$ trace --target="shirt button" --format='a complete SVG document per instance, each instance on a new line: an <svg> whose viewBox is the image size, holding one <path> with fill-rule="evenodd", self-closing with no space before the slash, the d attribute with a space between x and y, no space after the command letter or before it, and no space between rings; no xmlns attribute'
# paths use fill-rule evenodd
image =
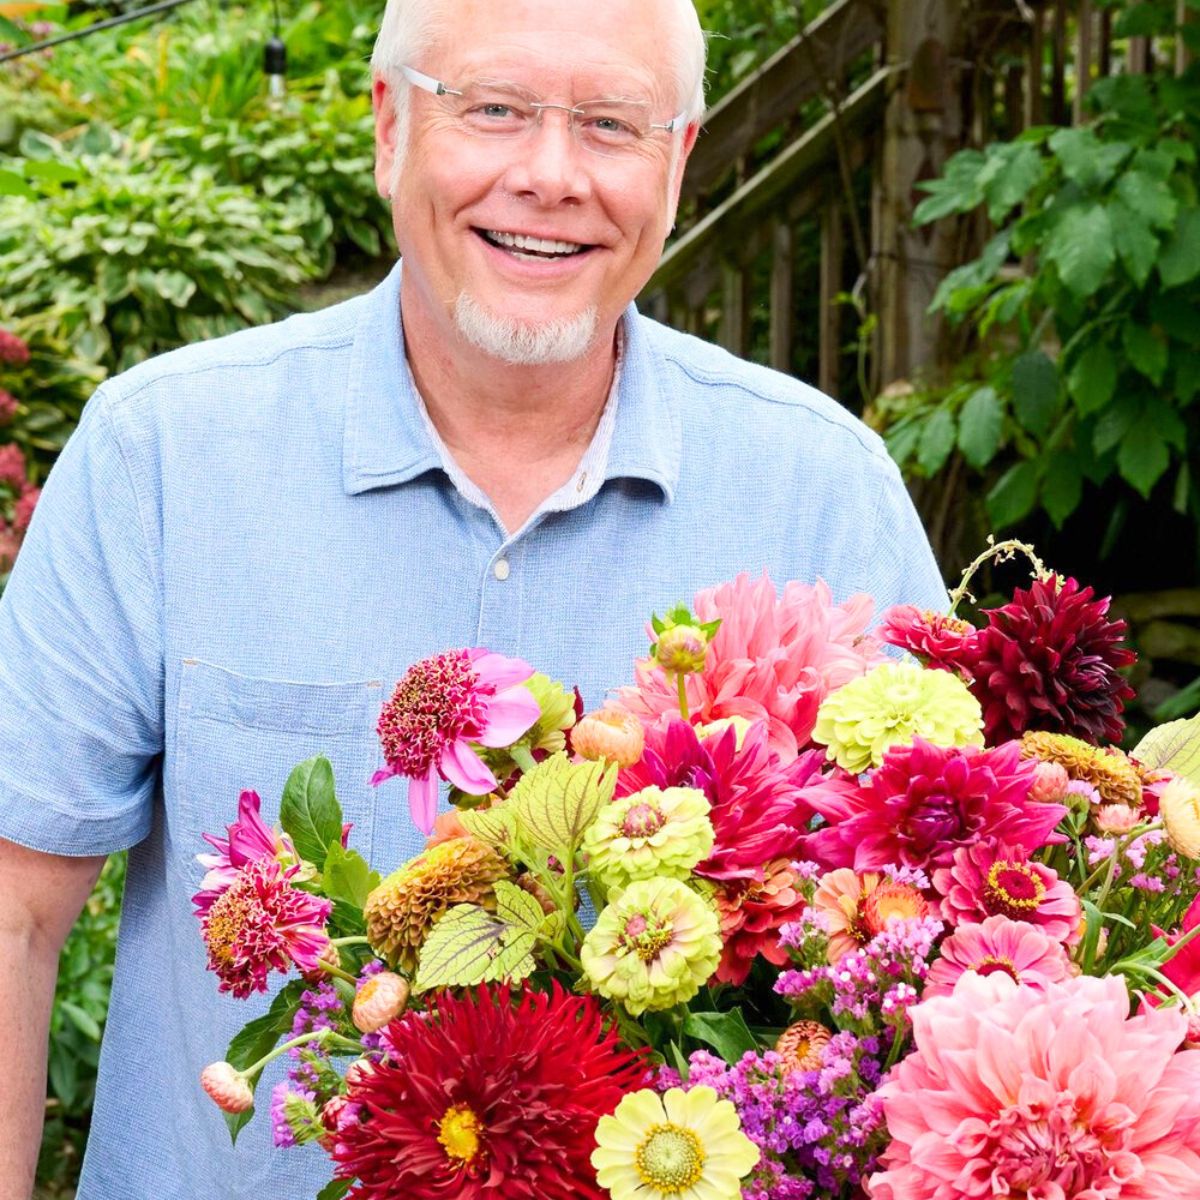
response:
<svg viewBox="0 0 1200 1200"><path fill-rule="evenodd" d="M509 576L510 572L510 567L509 562L505 559L501 558L495 562L493 569L494 576L497 580L502 581L506 580Z"/></svg>

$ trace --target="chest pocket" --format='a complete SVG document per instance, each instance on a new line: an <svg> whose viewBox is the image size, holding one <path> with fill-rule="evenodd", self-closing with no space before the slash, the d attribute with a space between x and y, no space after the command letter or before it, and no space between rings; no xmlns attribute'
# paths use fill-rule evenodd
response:
<svg viewBox="0 0 1200 1200"><path fill-rule="evenodd" d="M370 860L376 796L368 781L382 761L375 730L382 699L381 682L302 683L245 676L198 660L185 660L182 667L173 773L168 771L168 789L173 783L174 803L168 791L166 809L174 862L198 882L202 871L193 856L208 849L202 833L222 834L236 816L238 796L243 789L254 789L262 799L262 813L268 824L278 825L283 788L290 772L299 762L321 753L332 762L337 795L346 821L353 823L349 844Z"/></svg>

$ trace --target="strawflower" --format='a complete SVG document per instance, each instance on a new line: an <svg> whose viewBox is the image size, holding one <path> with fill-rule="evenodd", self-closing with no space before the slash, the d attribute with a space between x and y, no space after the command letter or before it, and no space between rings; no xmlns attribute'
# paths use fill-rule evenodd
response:
<svg viewBox="0 0 1200 1200"><path fill-rule="evenodd" d="M605 759L624 767L633 766L641 757L644 745L644 736L641 722L634 715L615 707L606 707L584 717L572 732L571 746L575 753L583 759L594 761Z"/></svg>
<svg viewBox="0 0 1200 1200"><path fill-rule="evenodd" d="M685 676L687 706L691 718L705 723L732 716L766 721L771 747L787 762L809 741L819 705L829 692L861 674L882 657L878 641L865 635L873 606L868 596L859 594L836 606L829 588L822 580L811 586L791 581L778 593L766 574L756 581L742 573L734 581L697 593L694 606L698 621L722 621L708 649L703 671ZM680 714L677 681L649 657L636 665L636 686L619 689L618 703L650 726L661 717Z"/></svg>
<svg viewBox="0 0 1200 1200"><path fill-rule="evenodd" d="M703 792L691 787L646 788L615 800L606 805L585 835L584 846L592 869L608 888L620 888L635 880L661 876L682 879L713 849L713 828L708 816L710 805Z"/></svg>
<svg viewBox="0 0 1200 1200"><path fill-rule="evenodd" d="M1070 964L1063 946L1036 926L999 915L986 918L981 924L963 924L941 944L939 959L930 968L923 995L927 998L951 992L960 978L968 972L984 976L1004 974L1016 982L1034 989L1041 989L1067 978Z"/></svg>
<svg viewBox="0 0 1200 1200"><path fill-rule="evenodd" d="M716 916L709 904L679 880L656 878L631 884L604 908L581 946L581 960L588 983L602 996L619 1001L634 1017L645 1011L669 1008L694 996L715 971L723 951Z"/></svg>
<svg viewBox="0 0 1200 1200"><path fill-rule="evenodd" d="M333 1152L337 1176L359 1180L350 1194L358 1200L571 1200L604 1200L589 1159L596 1122L643 1082L645 1069L642 1057L625 1049L605 1022L594 998L568 996L556 984L551 994L482 987L461 995L441 994L428 1014L408 1013L389 1027L389 1056L349 1084L346 1107L339 1116Z"/></svg>
<svg viewBox="0 0 1200 1200"><path fill-rule="evenodd" d="M741 1195L740 1180L759 1162L759 1150L742 1132L734 1104L718 1098L714 1089L702 1086L686 1091L675 1087L661 1097L648 1088L623 1098L613 1114L601 1118L596 1130L596 1147L591 1157L600 1185L608 1189L613 1200L657 1200L680 1196L694 1196L701 1200L737 1200Z"/></svg>
<svg viewBox="0 0 1200 1200"><path fill-rule="evenodd" d="M948 1197L1021 1196L1060 1200L1157 1200L1200 1195L1200 1052L1179 1049L1188 1027L1185 1017L1173 1009L1151 1009L1131 1017L1127 989L1121 978L1077 977L1036 992L999 975L965 978L950 995L926 1001L912 1011L916 1050L900 1062L879 1091L892 1139L881 1170L869 1180L872 1200L943 1200Z"/></svg>
<svg viewBox="0 0 1200 1200"><path fill-rule="evenodd" d="M945 672L927 670L910 663L885 663L834 692L822 703L813 733L814 740L826 746L828 758L855 775L880 764L890 747L907 744L917 737L940 746L982 745L982 719L979 706L960 679Z"/></svg>
<svg viewBox="0 0 1200 1200"><path fill-rule="evenodd" d="M541 708L529 689L521 685L534 674L529 664L479 648L445 651L410 666L383 709L377 727L386 764L370 780L374 786L398 775L408 777L410 811L415 823L426 835L433 829L439 776L469 795L485 795L497 787L497 780L471 744L494 748L510 746L541 718Z"/></svg>

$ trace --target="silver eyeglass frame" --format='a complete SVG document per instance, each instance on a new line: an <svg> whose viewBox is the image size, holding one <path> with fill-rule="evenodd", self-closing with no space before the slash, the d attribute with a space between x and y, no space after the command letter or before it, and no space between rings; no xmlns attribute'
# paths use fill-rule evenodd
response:
<svg viewBox="0 0 1200 1200"><path fill-rule="evenodd" d="M462 96L463 92L448 86L443 82L419 71L410 66L405 65L400 68L402 74L409 83L434 95ZM652 130L663 130L674 135L686 128L687 116L685 111L678 114L666 123L652 123L647 127ZM587 116L586 110L574 106L530 101L529 106L540 113L548 109L564 111L572 116Z"/></svg>

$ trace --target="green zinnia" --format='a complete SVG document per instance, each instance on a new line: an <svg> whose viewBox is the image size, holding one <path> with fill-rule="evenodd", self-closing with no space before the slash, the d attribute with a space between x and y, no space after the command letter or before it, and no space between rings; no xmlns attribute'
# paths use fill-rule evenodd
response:
<svg viewBox="0 0 1200 1200"><path fill-rule="evenodd" d="M680 880L657 878L633 883L605 907L581 947L581 960L588 980L599 995L621 1002L634 1017L645 1011L667 1009L694 996L716 970L722 950L716 914L705 901Z"/></svg>
<svg viewBox="0 0 1200 1200"><path fill-rule="evenodd" d="M915 735L943 747L983 744L981 707L958 675L909 663L882 664L830 694L819 709L812 740L828 746L827 757L855 775L880 764L889 746L909 744Z"/></svg>
<svg viewBox="0 0 1200 1200"><path fill-rule="evenodd" d="M587 833L584 845L593 871L609 889L622 888L634 881L660 876L683 879L711 852L714 842L714 831L709 817L710 805L702 792L694 788L678 787L663 789L649 787L607 804Z"/></svg>

